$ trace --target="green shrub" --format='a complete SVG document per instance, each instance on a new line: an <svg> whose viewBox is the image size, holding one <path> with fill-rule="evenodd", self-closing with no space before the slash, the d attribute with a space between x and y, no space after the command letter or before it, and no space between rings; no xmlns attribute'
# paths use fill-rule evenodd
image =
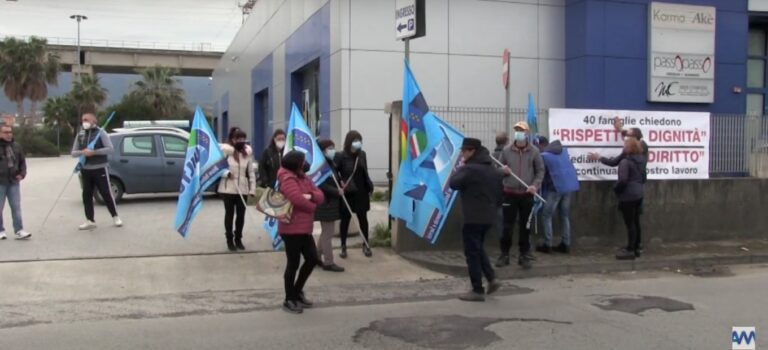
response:
<svg viewBox="0 0 768 350"><path fill-rule="evenodd" d="M371 246L376 247L391 247L391 232L387 225L379 223L374 226L373 230L373 234L370 242Z"/></svg>
<svg viewBox="0 0 768 350"><path fill-rule="evenodd" d="M46 140L42 131L28 126L15 128L14 133L15 141L21 145L27 157L55 157L60 155L59 149L57 150L56 145Z"/></svg>
<svg viewBox="0 0 768 350"><path fill-rule="evenodd" d="M374 191L372 195L372 201L379 202L385 201L389 201L389 191Z"/></svg>

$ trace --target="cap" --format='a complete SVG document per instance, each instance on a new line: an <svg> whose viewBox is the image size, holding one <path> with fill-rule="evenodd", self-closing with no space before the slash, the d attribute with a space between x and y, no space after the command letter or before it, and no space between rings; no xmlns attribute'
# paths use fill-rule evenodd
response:
<svg viewBox="0 0 768 350"><path fill-rule="evenodd" d="M464 149L479 149L482 145L480 140L475 138L465 138L463 141L461 148Z"/></svg>
<svg viewBox="0 0 768 350"><path fill-rule="evenodd" d="M514 126L515 129L519 128L524 130L529 132L530 128L527 122L523 121L517 122Z"/></svg>

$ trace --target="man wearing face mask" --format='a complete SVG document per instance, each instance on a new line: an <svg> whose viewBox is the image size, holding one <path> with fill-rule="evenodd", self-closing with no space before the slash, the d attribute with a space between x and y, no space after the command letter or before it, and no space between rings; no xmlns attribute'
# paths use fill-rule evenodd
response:
<svg viewBox="0 0 768 350"><path fill-rule="evenodd" d="M25 231L23 227L21 204L21 183L27 175L27 169L25 155L20 145L13 140L13 131L11 126L1 122L0 127L0 241L7 238L2 216L4 209L6 198L11 208L13 227L13 231L16 239L26 239L32 236L30 233Z"/></svg>
<svg viewBox="0 0 768 350"><path fill-rule="evenodd" d="M512 232L517 222L519 230L519 251L518 264L524 269L531 269L533 257L530 252L530 229L526 227L528 219L534 204L534 195L541 186L545 172L544 164L539 149L528 142L529 125L525 122L519 122L513 126L515 131L513 143L504 149L499 160L505 167L505 171L516 175L529 186L525 186L512 176L506 176L503 182L505 228L500 241L501 255L496 263L497 267L509 266L510 262L510 252L512 244Z"/></svg>
<svg viewBox="0 0 768 350"><path fill-rule="evenodd" d="M367 213L370 209L370 197L374 189L368 170L366 153L362 148L362 135L353 129L346 135L343 152L338 158L338 166L345 195L354 213L350 213L346 206L341 206L340 234L342 249L340 257L347 258L346 242L352 215L357 216L363 236L368 240L369 232ZM362 249L365 256L370 258L373 252L364 244Z"/></svg>
<svg viewBox="0 0 768 350"><path fill-rule="evenodd" d="M114 150L108 134L97 126L97 120L95 115L88 113L82 116L82 129L75 138L71 154L74 158L85 157L85 162L80 172L82 184L82 198L87 221L79 226L79 230L91 230L95 229L93 198L95 189L98 189L99 193L103 199L112 217L115 226L120 227L124 224L117 214L116 207L111 190L108 167L108 156L112 154ZM93 148L88 147L93 142Z"/></svg>

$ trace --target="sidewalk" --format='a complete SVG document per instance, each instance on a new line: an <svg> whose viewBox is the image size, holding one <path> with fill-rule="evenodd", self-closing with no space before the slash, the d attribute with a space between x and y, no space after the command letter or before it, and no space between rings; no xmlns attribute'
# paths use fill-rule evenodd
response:
<svg viewBox="0 0 768 350"><path fill-rule="evenodd" d="M761 240L740 240L676 243L653 245L646 248L642 257L632 261L619 261L614 258L615 249L599 248L576 248L568 255L557 253L550 254L536 253L536 259L533 263L533 269L526 271L517 266L516 257L512 257L510 266L502 268L495 268L498 277L502 279L524 278L572 274L599 273L646 270L660 270L703 275L711 274L717 265L768 263L768 239ZM416 251L400 254L405 258L431 270L456 276L468 275L463 251ZM492 265L500 254L495 248L488 251Z"/></svg>

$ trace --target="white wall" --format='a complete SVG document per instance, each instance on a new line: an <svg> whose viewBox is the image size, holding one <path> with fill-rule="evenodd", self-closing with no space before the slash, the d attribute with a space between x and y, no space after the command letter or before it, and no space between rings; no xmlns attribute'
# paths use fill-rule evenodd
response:
<svg viewBox="0 0 768 350"><path fill-rule="evenodd" d="M510 65L510 90L512 107L527 108L527 94L532 92L538 108L563 107L565 102L565 0L528 0L506 1L462 0L430 0L426 2L427 20L427 35L411 42L411 66L428 103L433 106L478 107L504 107L504 91L501 84L501 55L505 48L510 50L512 58ZM340 18L343 33L339 45L341 52L340 67L342 76L340 95L337 102L342 108L332 116L338 118L344 132L355 128L363 134L374 181L384 181L388 163L388 121L383 109L386 101L401 100L404 50L404 43L395 40L393 14L396 0L337 0L338 14L348 14Z"/></svg>
<svg viewBox="0 0 768 350"><path fill-rule="evenodd" d="M253 13L237 36L214 73L214 97L217 101L226 90L230 95L230 125L239 125L251 130L252 101L250 76L252 68L272 51L273 55L273 88L271 92L273 115L281 124L284 119L285 80L284 67L286 38L310 16L330 1L331 23L331 136L338 145L349 130L355 129L362 132L374 181L386 181L387 162L388 117L383 110L386 102L401 99L404 50L403 43L395 40L394 18L395 0L260 0ZM523 108L527 107L527 93L533 93L538 108L563 107L565 100L565 0L427 0L427 36L411 42L411 66L428 103L433 106L482 107L504 107L504 91L501 85L501 56L505 47L511 51L511 99L513 107ZM233 56L239 56L237 63L230 60Z"/></svg>

